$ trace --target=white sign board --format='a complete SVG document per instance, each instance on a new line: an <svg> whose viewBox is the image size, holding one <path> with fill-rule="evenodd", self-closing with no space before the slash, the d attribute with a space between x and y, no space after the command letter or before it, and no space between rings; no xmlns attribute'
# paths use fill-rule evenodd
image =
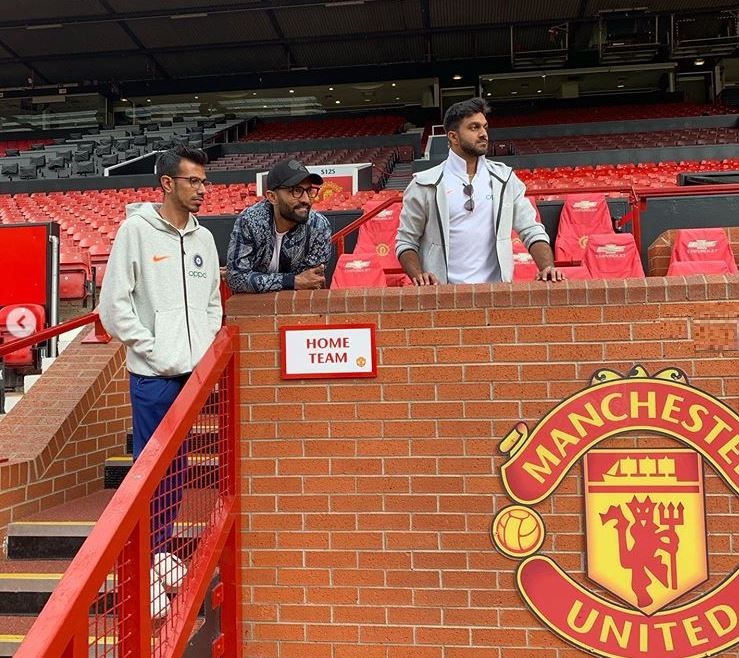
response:
<svg viewBox="0 0 739 658"><path fill-rule="evenodd" d="M375 331L375 324L286 326L281 328L282 368L281 375L283 379L361 377L376 377L377 373Z"/></svg>
<svg viewBox="0 0 739 658"><path fill-rule="evenodd" d="M311 173L319 174L324 180L324 186L333 184L344 190L349 196L357 193L359 189L359 171L368 168L372 168L372 163L354 163L352 164L342 164L310 165L305 167ZM257 196L264 196L267 172L265 171L256 173Z"/></svg>

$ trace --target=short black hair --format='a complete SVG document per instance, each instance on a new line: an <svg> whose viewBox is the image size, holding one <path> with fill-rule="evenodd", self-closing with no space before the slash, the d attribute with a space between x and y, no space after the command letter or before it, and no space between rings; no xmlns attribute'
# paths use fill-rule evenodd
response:
<svg viewBox="0 0 739 658"><path fill-rule="evenodd" d="M484 98L476 97L467 100L458 102L450 106L445 113L443 121L444 129L445 133L458 130L460 124L462 120L475 114L480 113L486 115L490 113L490 107Z"/></svg>
<svg viewBox="0 0 739 658"><path fill-rule="evenodd" d="M199 165L204 166L208 163L208 158L206 153L201 149L184 144L179 144L174 147L165 151L158 156L155 165L155 172L158 177L165 175L174 177L178 175L181 160L185 159Z"/></svg>

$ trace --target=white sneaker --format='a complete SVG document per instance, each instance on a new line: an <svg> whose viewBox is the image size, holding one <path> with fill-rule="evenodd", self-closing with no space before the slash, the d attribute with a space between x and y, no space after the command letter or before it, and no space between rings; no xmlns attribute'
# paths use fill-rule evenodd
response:
<svg viewBox="0 0 739 658"><path fill-rule="evenodd" d="M153 561L153 566L152 570L156 573L165 587L172 589L176 589L180 587L187 573L187 567L178 557L171 553L165 552L154 554Z"/></svg>
<svg viewBox="0 0 739 658"><path fill-rule="evenodd" d="M150 571L150 608L152 619L160 619L166 616L170 607L170 602L160 578L157 572L152 568Z"/></svg>

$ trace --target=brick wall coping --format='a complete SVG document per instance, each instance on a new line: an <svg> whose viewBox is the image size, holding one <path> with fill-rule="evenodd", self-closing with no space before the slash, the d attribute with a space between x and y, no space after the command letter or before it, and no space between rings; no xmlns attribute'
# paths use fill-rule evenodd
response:
<svg viewBox="0 0 739 658"><path fill-rule="evenodd" d="M106 344L81 344L82 333L67 348L0 423L0 456L10 459L0 465L0 490L39 479L49 467L68 439L80 424L120 367L125 357L123 346L116 341Z"/></svg>
<svg viewBox="0 0 739 658"><path fill-rule="evenodd" d="M529 282L418 287L299 291L259 294L235 294L226 302L227 317L262 315L320 314L363 312L388 312L430 310L442 308L532 307L555 306L629 304L670 302L733 301L739 300L739 275L699 275L687 277L650 277L643 279L609 280L574 280L557 283Z"/></svg>

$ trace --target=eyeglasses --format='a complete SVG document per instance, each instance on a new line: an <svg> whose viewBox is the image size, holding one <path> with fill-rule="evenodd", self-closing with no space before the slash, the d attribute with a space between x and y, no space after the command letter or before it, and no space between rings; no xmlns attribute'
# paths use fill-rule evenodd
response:
<svg viewBox="0 0 739 658"><path fill-rule="evenodd" d="M305 192L310 199L314 199L319 195L320 188L313 186L309 187L295 186L290 187L280 187L277 189L283 189L289 191L294 199L300 199Z"/></svg>
<svg viewBox="0 0 739 658"><path fill-rule="evenodd" d="M472 196L474 192L473 184L464 184L463 187L463 193L469 197L464 204L464 209L470 212L474 211L475 204L474 200Z"/></svg>
<svg viewBox="0 0 739 658"><path fill-rule="evenodd" d="M170 176L171 178L176 179L181 179L187 181L191 187L196 188L200 187L202 185L206 187L212 185L212 181L194 176L188 176L190 177L182 176Z"/></svg>

